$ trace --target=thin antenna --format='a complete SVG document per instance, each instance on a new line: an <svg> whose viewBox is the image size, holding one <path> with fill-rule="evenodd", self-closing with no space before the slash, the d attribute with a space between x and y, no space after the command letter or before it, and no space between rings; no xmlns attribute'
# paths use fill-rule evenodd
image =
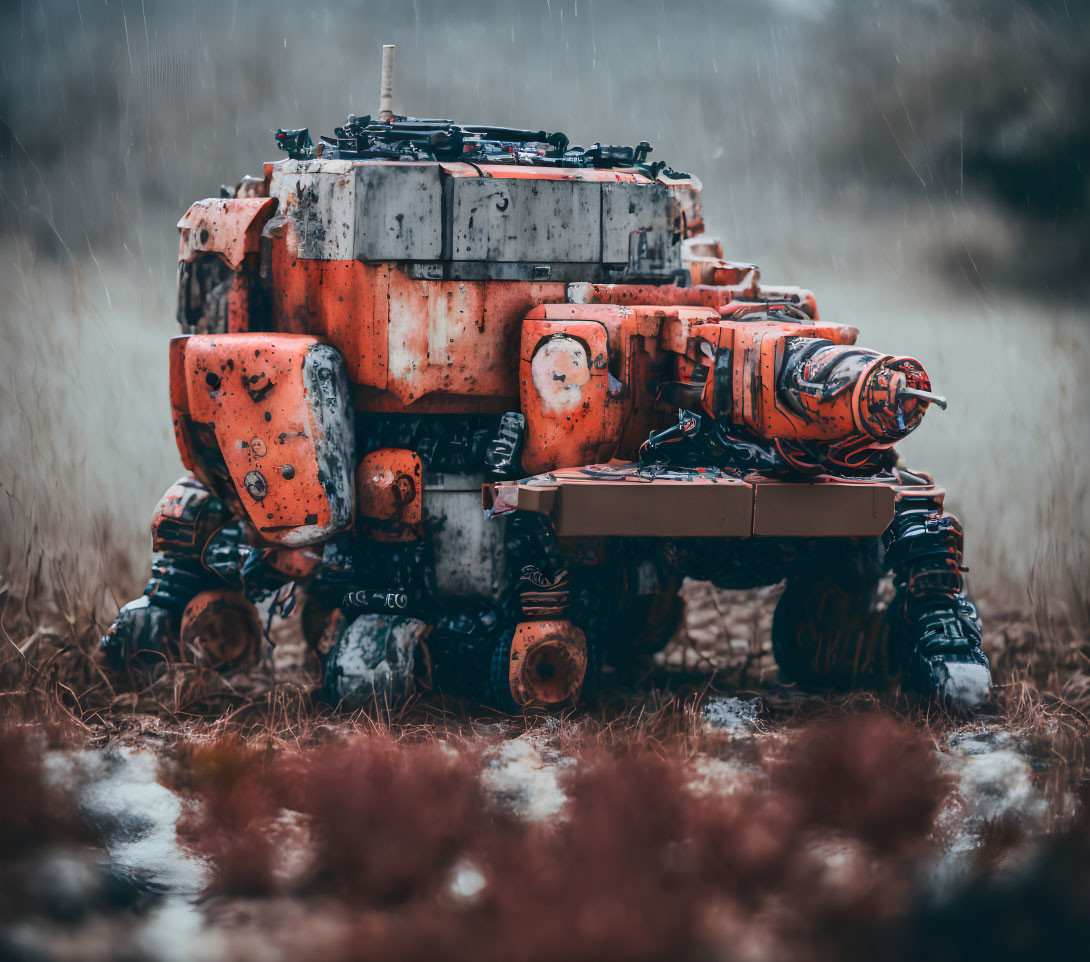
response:
<svg viewBox="0 0 1090 962"><path fill-rule="evenodd" d="M379 120L388 121L392 119L393 115L392 95L393 81L394 55L395 45L383 45L379 113Z"/></svg>

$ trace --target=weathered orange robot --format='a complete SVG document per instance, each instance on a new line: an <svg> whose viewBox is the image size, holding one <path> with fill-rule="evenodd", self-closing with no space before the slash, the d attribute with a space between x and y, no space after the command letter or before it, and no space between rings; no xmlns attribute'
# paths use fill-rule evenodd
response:
<svg viewBox="0 0 1090 962"><path fill-rule="evenodd" d="M404 693L414 681L462 687L507 708L560 702L593 690L602 667L664 644L680 614L676 588L686 574L732 588L788 580L773 623L774 651L785 676L814 687L900 682L957 709L973 709L987 696L989 677L976 611L963 593L960 526L942 511L943 490L900 466L893 448L940 399L918 361L856 347L856 328L824 321L809 290L761 285L757 267L724 261L719 243L703 233L698 180L649 161L650 147L573 147L563 134L395 117L355 117L314 146L306 130L277 133L289 156L215 199L197 202L180 221L179 320L185 333L170 345L170 389L177 443L189 475L165 495L152 526L157 557L145 596L124 608L102 645L114 665L178 655L224 668L257 657L262 641L254 602L271 597L283 608L298 585L305 594L303 628L323 661L325 699L345 705ZM875 607L878 579L890 569L898 594L884 612Z"/></svg>

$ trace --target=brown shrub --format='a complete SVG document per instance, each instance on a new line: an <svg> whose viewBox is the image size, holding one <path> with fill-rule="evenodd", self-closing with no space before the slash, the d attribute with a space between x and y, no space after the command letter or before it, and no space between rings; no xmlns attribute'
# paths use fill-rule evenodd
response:
<svg viewBox="0 0 1090 962"><path fill-rule="evenodd" d="M848 716L810 725L795 738L775 775L786 791L803 803L808 821L813 827L839 830L856 836L880 853L889 854L920 842L926 837L948 785L939 771L933 747L918 731L881 714L871 714L858 717Z"/></svg>
<svg viewBox="0 0 1090 962"><path fill-rule="evenodd" d="M315 844L315 866L307 884L315 890L374 905L394 905L434 892L458 856L487 828L490 818L477 775L478 765L472 755L453 751L436 741L400 745L385 735L374 735L318 750L309 760L292 763L288 794L289 806L311 817Z"/></svg>
<svg viewBox="0 0 1090 962"><path fill-rule="evenodd" d="M0 822L0 864L17 859L53 843L83 838L71 796L63 787L48 784L43 767L40 744L36 744L35 731L24 727L0 726Z"/></svg>
<svg viewBox="0 0 1090 962"><path fill-rule="evenodd" d="M276 854L269 829L280 809L275 781L270 779L270 755L251 749L238 737L228 736L212 744L183 750L179 765L172 772L174 788L189 791L190 798L178 827L180 835L196 851L212 860L215 871L213 889L218 894L244 895L268 895L277 889L273 873Z"/></svg>
<svg viewBox="0 0 1090 962"><path fill-rule="evenodd" d="M949 787L936 768L930 743L917 730L880 714L812 721L769 758L751 752L746 762L761 769L731 793L711 794L691 784L692 769L685 742L629 744L588 737L581 749L569 742L577 762L563 783L569 800L560 820L535 824L495 813L478 782L480 760L463 746L456 752L434 741L397 741L384 733L363 736L298 755L266 755L221 745L186 755L192 785L213 801L203 807L212 833L237 832L241 849L253 849L246 832L267 835L282 806L306 815L312 864L290 890L315 920L305 934L285 932L272 907L261 936L335 962L373 958L474 960L637 959L736 957L812 960L870 958L905 937L904 927L933 911L914 902L914 889L936 852L931 825ZM227 848L214 855L218 891L225 891L238 871ZM484 883L478 892L459 893L451 884L462 865L478 870ZM1020 840L990 837L987 872L1002 871L1005 850Z"/></svg>

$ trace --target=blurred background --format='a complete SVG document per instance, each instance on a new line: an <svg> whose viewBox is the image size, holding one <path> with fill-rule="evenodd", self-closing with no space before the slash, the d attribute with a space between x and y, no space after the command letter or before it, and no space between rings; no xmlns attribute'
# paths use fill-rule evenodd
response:
<svg viewBox="0 0 1090 962"><path fill-rule="evenodd" d="M564 130L575 144L652 142L655 158L702 177L708 230L722 237L727 257L761 264L764 280L812 287L825 318L858 326L864 345L920 357L951 409L933 412L901 449L912 467L932 472L950 491L949 506L965 520L972 588L996 606L1034 608L1039 617L1085 619L1090 583L1087 363L1090 359L1088 173L1090 158L1090 9L1080 1L985 2L981 0L384 0L301 4L272 0L6 0L0 16L0 564L9 580L62 571L70 591L130 590L146 572L149 514L164 488L182 472L173 444L167 395L167 339L173 334L177 220L191 203L277 158L272 135L279 126L328 133L349 114L376 111L381 43L397 44L394 109L409 115Z"/></svg>

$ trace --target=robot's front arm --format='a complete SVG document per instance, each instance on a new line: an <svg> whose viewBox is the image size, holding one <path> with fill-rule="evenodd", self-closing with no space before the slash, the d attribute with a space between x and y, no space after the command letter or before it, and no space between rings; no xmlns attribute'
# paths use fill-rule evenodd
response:
<svg viewBox="0 0 1090 962"><path fill-rule="evenodd" d="M679 376L701 386L700 405L704 412L723 424L741 427L749 434L789 449L793 445L816 445L845 467L858 466L862 457L891 447L917 427L930 403L945 408L946 400L931 392L931 383L921 364L911 357L890 355L855 346L857 329L763 316L744 316L694 327L686 355L678 358Z"/></svg>

